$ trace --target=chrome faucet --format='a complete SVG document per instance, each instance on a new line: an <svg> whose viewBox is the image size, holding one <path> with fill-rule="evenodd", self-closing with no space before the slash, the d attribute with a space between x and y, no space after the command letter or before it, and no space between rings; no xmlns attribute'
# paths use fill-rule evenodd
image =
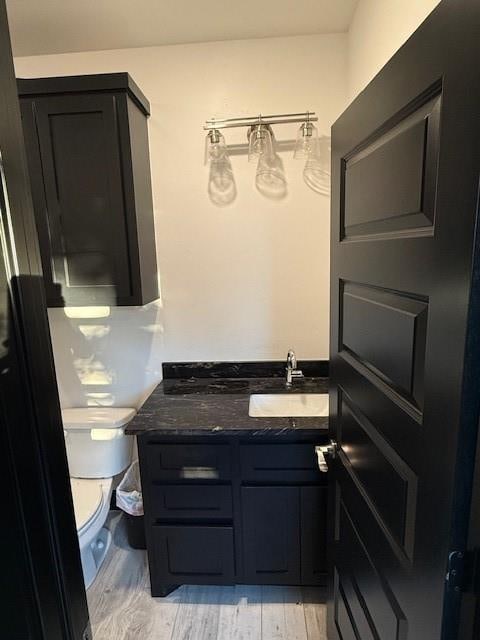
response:
<svg viewBox="0 0 480 640"><path fill-rule="evenodd" d="M289 350L287 355L286 370L286 386L288 387L292 386L293 380L296 379L300 379L304 377L302 371L297 369L297 361L295 353L293 350Z"/></svg>

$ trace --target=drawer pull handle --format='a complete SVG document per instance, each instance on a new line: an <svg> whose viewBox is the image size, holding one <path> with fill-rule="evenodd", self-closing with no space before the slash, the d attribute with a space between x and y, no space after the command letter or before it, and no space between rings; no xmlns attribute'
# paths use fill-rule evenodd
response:
<svg viewBox="0 0 480 640"><path fill-rule="evenodd" d="M189 467L182 467L181 472L181 477L185 479L219 479L219 470L215 467L211 467L191 466Z"/></svg>

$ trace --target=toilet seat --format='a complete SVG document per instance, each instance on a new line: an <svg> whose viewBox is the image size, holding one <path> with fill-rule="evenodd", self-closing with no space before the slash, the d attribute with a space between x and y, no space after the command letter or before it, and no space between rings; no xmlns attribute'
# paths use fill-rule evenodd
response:
<svg viewBox="0 0 480 640"><path fill-rule="evenodd" d="M101 510L103 505L103 492L101 482L95 479L84 479L70 478L77 531L79 536L88 528Z"/></svg>
<svg viewBox="0 0 480 640"><path fill-rule="evenodd" d="M109 511L112 492L112 478L93 479L74 478L70 478L74 508L85 585L87 589L93 581L108 551L111 541L111 535L105 524Z"/></svg>

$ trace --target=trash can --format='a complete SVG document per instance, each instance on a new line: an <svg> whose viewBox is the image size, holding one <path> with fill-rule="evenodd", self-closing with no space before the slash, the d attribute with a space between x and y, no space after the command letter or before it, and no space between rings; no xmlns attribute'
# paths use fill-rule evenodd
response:
<svg viewBox="0 0 480 640"><path fill-rule="evenodd" d="M135 549L146 549L143 502L138 459L130 465L116 490L116 504L125 514L128 544Z"/></svg>

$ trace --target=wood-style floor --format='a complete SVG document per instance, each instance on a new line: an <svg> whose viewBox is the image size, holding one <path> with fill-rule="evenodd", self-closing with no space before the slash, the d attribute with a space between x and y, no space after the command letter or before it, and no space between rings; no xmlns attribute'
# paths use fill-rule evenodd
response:
<svg viewBox="0 0 480 640"><path fill-rule="evenodd" d="M148 569L145 552L131 549L127 543L123 519L116 513L108 522L113 536L112 547L95 581L87 593L94 640L322 640L326 640L325 623L325 606L322 602L322 590L291 587L253 586L182 586L165 599L150 597Z"/></svg>

